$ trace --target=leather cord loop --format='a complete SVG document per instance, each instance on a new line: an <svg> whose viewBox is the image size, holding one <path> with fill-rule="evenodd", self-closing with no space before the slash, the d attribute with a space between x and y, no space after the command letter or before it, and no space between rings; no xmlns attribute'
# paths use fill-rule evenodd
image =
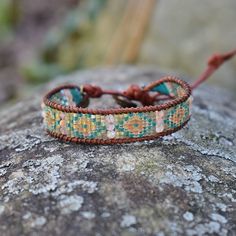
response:
<svg viewBox="0 0 236 236"><path fill-rule="evenodd" d="M89 84L85 84L83 87L83 92L85 92L89 99L90 98L98 98L102 96L104 94L109 94L115 96L121 96L125 97L129 100L133 100L138 101L144 106L154 105L155 100L156 102L156 97L154 96L149 95L149 91L143 89L137 85L132 85L126 90L122 92L107 90L101 90L103 89L98 86L96 86Z"/></svg>
<svg viewBox="0 0 236 236"><path fill-rule="evenodd" d="M135 100L141 102L143 106L155 105L154 104L156 98L157 97L149 95L149 91L146 91L141 88L137 85L131 85L127 90L122 93L127 97L127 98L131 100Z"/></svg>
<svg viewBox="0 0 236 236"><path fill-rule="evenodd" d="M86 92L89 97L93 98L97 98L101 97L104 93L102 89L98 86L91 85L89 84L85 84L83 87L83 91Z"/></svg>

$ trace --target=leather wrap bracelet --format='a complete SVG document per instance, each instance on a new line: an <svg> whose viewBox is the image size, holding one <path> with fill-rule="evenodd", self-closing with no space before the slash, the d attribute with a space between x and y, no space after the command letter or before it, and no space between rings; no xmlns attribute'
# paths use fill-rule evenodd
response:
<svg viewBox="0 0 236 236"><path fill-rule="evenodd" d="M42 105L44 121L47 132L52 136L66 141L70 141L80 143L107 144L131 142L149 140L170 134L180 129L187 123L190 118L192 99L190 86L185 82L175 77L168 76L154 82L141 88L136 85L131 85L129 89L123 92L108 90L103 90L99 87L90 85L74 86L76 85L64 85L56 88L45 95ZM115 100L122 107L109 109L92 109L87 107L90 98L98 98L105 94L112 95ZM144 106L136 106L139 102Z"/></svg>

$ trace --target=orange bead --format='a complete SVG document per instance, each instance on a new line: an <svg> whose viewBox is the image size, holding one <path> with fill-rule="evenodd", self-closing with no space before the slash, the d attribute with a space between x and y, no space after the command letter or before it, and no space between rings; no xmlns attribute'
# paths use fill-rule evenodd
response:
<svg viewBox="0 0 236 236"><path fill-rule="evenodd" d="M60 122L60 126L63 127L67 124L66 123L65 120L61 120Z"/></svg>

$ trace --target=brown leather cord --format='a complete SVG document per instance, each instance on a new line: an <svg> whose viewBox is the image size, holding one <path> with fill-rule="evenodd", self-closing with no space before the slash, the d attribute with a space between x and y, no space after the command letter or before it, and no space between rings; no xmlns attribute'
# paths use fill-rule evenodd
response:
<svg viewBox="0 0 236 236"><path fill-rule="evenodd" d="M209 78L223 63L229 60L235 56L236 54L236 49L235 49L231 51L223 54L215 54L211 56L208 60L207 67L205 70L199 77L191 86L192 90L196 89L199 85Z"/></svg>
<svg viewBox="0 0 236 236"><path fill-rule="evenodd" d="M183 96L174 99L169 101L162 104L154 105L146 105L142 107L115 108L107 109L94 109L86 108L71 106L64 106L55 102L50 101L50 97L54 94L58 92L63 89L70 88L76 88L80 89L80 87L72 85L66 85L60 86L52 90L44 96L43 100L44 104L53 108L60 111L74 113L84 113L105 115L112 114L134 113L137 112L145 112L165 110L176 105L181 103L187 100L191 94L191 89L189 85L184 81L172 76L163 77L163 78L147 86L142 89L138 88L138 86L132 86L127 90L123 92L116 91L112 90L102 90L100 87L91 85L83 85L83 92L89 97L96 98L100 97L105 94L121 96L131 99L139 101L145 104L153 104L153 102L157 100L156 95L155 98L149 95L148 92L152 88L156 86L165 82L170 82L178 84L184 89L185 93Z"/></svg>
<svg viewBox="0 0 236 236"><path fill-rule="evenodd" d="M163 132L161 132L155 135L146 136L144 137L133 138L129 138L109 139L89 139L85 138L69 137L65 135L54 132L47 130L48 134L63 141L68 142L82 143L91 144L104 144L102 145L111 144L118 144L135 142L152 140L163 136L169 135L183 128L188 122L190 118L190 116L188 120L187 120L181 125L173 129L168 130Z"/></svg>
<svg viewBox="0 0 236 236"><path fill-rule="evenodd" d="M157 97L155 96L150 96L149 93L142 88L141 88L137 85L131 85L126 91L122 92L110 90L102 90L100 87L91 85L89 84L87 84L83 86L83 90L88 96L89 97L94 98L98 98L105 94L107 94L115 96L120 96L128 98L130 100L135 100L141 102L141 103L143 106L150 105L154 105L154 103L157 99Z"/></svg>
<svg viewBox="0 0 236 236"><path fill-rule="evenodd" d="M104 93L104 92L100 87L88 84L84 84L86 85L83 85L83 91L86 92L87 95L92 98L97 98L101 97Z"/></svg>

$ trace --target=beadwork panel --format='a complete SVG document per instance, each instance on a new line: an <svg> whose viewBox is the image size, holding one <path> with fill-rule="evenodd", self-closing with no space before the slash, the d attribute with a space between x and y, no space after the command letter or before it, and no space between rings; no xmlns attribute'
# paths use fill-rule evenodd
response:
<svg viewBox="0 0 236 236"><path fill-rule="evenodd" d="M188 120L190 115L189 106L190 108L192 100L190 96L188 100L169 109L165 110L150 112L143 112L107 115L98 115L78 113L66 113L52 108L48 106L44 106L43 110L46 128L50 131L52 131L72 137L92 139L109 139L113 138L117 139L128 138L133 138L149 136L176 128L180 126Z"/></svg>

